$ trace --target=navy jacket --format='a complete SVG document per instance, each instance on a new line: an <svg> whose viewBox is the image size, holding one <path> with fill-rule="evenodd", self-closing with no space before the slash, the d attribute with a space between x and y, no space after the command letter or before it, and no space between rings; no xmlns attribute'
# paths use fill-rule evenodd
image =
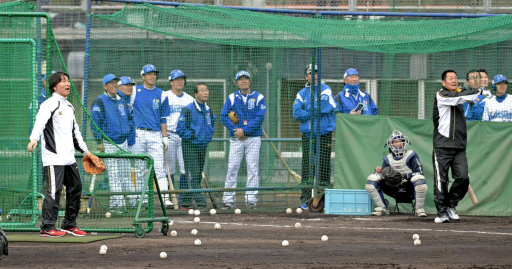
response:
<svg viewBox="0 0 512 269"><path fill-rule="evenodd" d="M216 118L208 104L200 104L195 98L193 102L182 109L180 117L177 124L176 131L179 136L183 139L188 140L193 144L205 148L212 139L215 128L214 126Z"/></svg>
<svg viewBox="0 0 512 269"><path fill-rule="evenodd" d="M105 134L109 138L115 143L118 144L124 143L133 131L133 119L125 101L118 94L114 99L105 93L97 97L93 103L91 109L91 117L96 124ZM91 122L91 129L98 144L103 143L102 139L102 135L94 126L93 122Z"/></svg>

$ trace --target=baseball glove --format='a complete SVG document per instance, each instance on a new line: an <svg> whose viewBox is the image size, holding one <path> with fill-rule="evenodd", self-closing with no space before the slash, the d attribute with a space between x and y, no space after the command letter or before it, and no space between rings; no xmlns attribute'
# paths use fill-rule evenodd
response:
<svg viewBox="0 0 512 269"><path fill-rule="evenodd" d="M403 178L400 172L397 171L388 166L389 167L385 167L382 172L382 177L385 184L392 187L397 187L402 184L402 178Z"/></svg>
<svg viewBox="0 0 512 269"><path fill-rule="evenodd" d="M237 114L233 111L231 111L228 115L231 121L236 125L238 124L239 120Z"/></svg>
<svg viewBox="0 0 512 269"><path fill-rule="evenodd" d="M89 174L100 174L105 171L105 166L103 161L98 157L92 154L89 155L85 156L84 155L83 162L84 170Z"/></svg>

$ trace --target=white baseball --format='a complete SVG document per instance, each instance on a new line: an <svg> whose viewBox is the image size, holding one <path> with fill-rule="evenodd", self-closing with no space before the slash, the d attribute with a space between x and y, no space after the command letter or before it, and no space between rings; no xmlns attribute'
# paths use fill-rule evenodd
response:
<svg viewBox="0 0 512 269"><path fill-rule="evenodd" d="M170 226L173 225L174 225L174 221L172 219L169 224Z"/></svg>
<svg viewBox="0 0 512 269"><path fill-rule="evenodd" d="M107 251L106 249L100 249L99 254L104 255L108 252Z"/></svg>
<svg viewBox="0 0 512 269"><path fill-rule="evenodd" d="M301 227L301 223L297 222L295 225L295 228L300 228Z"/></svg>
<svg viewBox="0 0 512 269"><path fill-rule="evenodd" d="M215 215L216 213L216 209L211 209L210 212L211 215Z"/></svg>
<svg viewBox="0 0 512 269"><path fill-rule="evenodd" d="M439 217L436 217L434 221L436 222L434 223L440 223L441 222Z"/></svg>
<svg viewBox="0 0 512 269"><path fill-rule="evenodd" d="M220 223L215 223L214 228L217 230L221 229L221 227Z"/></svg>
<svg viewBox="0 0 512 269"><path fill-rule="evenodd" d="M103 245L99 248L102 249L108 250L108 247L105 245Z"/></svg>
<svg viewBox="0 0 512 269"><path fill-rule="evenodd" d="M7 214L9 215L6 215L6 219L9 220L11 220L11 215Z"/></svg>
<svg viewBox="0 0 512 269"><path fill-rule="evenodd" d="M196 229L192 229L191 232L192 235L197 235L198 231Z"/></svg>
<svg viewBox="0 0 512 269"><path fill-rule="evenodd" d="M287 240L283 240L282 242L282 246L286 247L289 246L289 242Z"/></svg>
<svg viewBox="0 0 512 269"><path fill-rule="evenodd" d="M194 219L194 223L199 223L200 222L200 218L199 217L195 217Z"/></svg>
<svg viewBox="0 0 512 269"><path fill-rule="evenodd" d="M188 213L190 214L188 215L194 215L194 210L193 209L189 209Z"/></svg>
<svg viewBox="0 0 512 269"><path fill-rule="evenodd" d="M201 245L201 240L200 239L196 239L194 242L195 245Z"/></svg>
<svg viewBox="0 0 512 269"><path fill-rule="evenodd" d="M417 245L421 245L421 241L419 239L415 239L417 240L414 240L414 245L419 246Z"/></svg>
<svg viewBox="0 0 512 269"><path fill-rule="evenodd" d="M328 236L327 235L323 235L321 238L321 241L328 241Z"/></svg>
<svg viewBox="0 0 512 269"><path fill-rule="evenodd" d="M412 238L413 238L413 240L419 239L419 235L418 234L414 234Z"/></svg>
<svg viewBox="0 0 512 269"><path fill-rule="evenodd" d="M286 211L287 214L291 214L292 213L292 209L291 208L287 208Z"/></svg>
<svg viewBox="0 0 512 269"><path fill-rule="evenodd" d="M174 230L171 231L171 236L177 236L177 232Z"/></svg>
<svg viewBox="0 0 512 269"><path fill-rule="evenodd" d="M237 214L241 214L241 210L239 209L235 209L234 213Z"/></svg>
<svg viewBox="0 0 512 269"><path fill-rule="evenodd" d="M110 212L106 212L105 215L106 218L110 218L112 214Z"/></svg>
<svg viewBox="0 0 512 269"><path fill-rule="evenodd" d="M168 257L167 256L166 252L161 252L160 254L160 258L164 259Z"/></svg>
<svg viewBox="0 0 512 269"><path fill-rule="evenodd" d="M301 208L297 208L296 211L297 214L301 214L303 210Z"/></svg>
<svg viewBox="0 0 512 269"><path fill-rule="evenodd" d="M201 212L199 212L201 211L197 209L194 211L194 215L197 216L199 216Z"/></svg>

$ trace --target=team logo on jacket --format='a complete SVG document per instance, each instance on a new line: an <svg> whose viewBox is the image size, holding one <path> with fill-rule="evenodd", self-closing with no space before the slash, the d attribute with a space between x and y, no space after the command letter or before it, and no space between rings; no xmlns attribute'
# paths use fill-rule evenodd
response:
<svg viewBox="0 0 512 269"><path fill-rule="evenodd" d="M153 109L158 109L159 107L159 103L160 103L159 99L154 99L153 102Z"/></svg>
<svg viewBox="0 0 512 269"><path fill-rule="evenodd" d="M124 104L118 104L118 109L120 112L120 114L124 116L126 114L125 112L125 108Z"/></svg>
<svg viewBox="0 0 512 269"><path fill-rule="evenodd" d="M206 116L207 116L206 119L208 125L211 125L211 119L210 112L208 112Z"/></svg>
<svg viewBox="0 0 512 269"><path fill-rule="evenodd" d="M252 98L248 100L248 109L253 109L255 106L256 99L254 98Z"/></svg>

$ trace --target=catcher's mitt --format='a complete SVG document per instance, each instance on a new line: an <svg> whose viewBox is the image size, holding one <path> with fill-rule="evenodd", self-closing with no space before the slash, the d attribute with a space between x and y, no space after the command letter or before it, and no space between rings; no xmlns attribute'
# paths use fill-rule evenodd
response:
<svg viewBox="0 0 512 269"><path fill-rule="evenodd" d="M103 161L98 157L92 154L89 155L85 156L84 155L83 162L84 170L89 174L100 174L105 171L105 166Z"/></svg>
<svg viewBox="0 0 512 269"><path fill-rule="evenodd" d="M231 121L236 125L238 124L239 120L237 115L234 111L230 111L230 113L228 115Z"/></svg>
<svg viewBox="0 0 512 269"><path fill-rule="evenodd" d="M397 171L388 166L389 167L385 167L382 172L382 178L385 184L392 187L397 187L402 184L402 178L403 178L400 172Z"/></svg>

